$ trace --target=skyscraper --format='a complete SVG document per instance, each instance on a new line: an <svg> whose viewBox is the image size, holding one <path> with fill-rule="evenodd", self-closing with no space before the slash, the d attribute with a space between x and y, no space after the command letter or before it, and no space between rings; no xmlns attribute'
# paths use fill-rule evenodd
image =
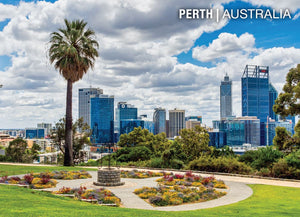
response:
<svg viewBox="0 0 300 217"><path fill-rule="evenodd" d="M91 95L90 99L91 101L91 117L90 122L91 120L92 138L92 143L101 143L99 144L108 143L113 143L114 141L114 96L102 95L101 93L100 95L96 94L97 95Z"/></svg>
<svg viewBox="0 0 300 217"><path fill-rule="evenodd" d="M140 123L139 121L134 123L130 122L130 121L128 123L128 120L137 120L138 119L138 115L137 108L132 105L127 103L128 102L118 102L118 103L115 113L116 111L115 125L115 129L114 134L115 132L116 141L118 141L120 135L129 131L130 130L125 130L126 132L124 132L124 130L123 129L121 133L121 127L123 128L128 126L129 128L133 130L135 126L140 126L140 125L136 123ZM123 123L121 126L121 121L127 121Z"/></svg>
<svg viewBox="0 0 300 217"><path fill-rule="evenodd" d="M154 129L154 133L155 135L163 132L167 133L166 132L166 110L164 108L158 107L160 108L155 108L155 110L153 115Z"/></svg>
<svg viewBox="0 0 300 217"><path fill-rule="evenodd" d="M224 81L221 81L220 90L220 115L221 119L227 117L232 116L232 82L233 81L229 80L229 76L226 74L225 78L224 76Z"/></svg>
<svg viewBox="0 0 300 217"><path fill-rule="evenodd" d="M269 99L269 66L264 66L246 65L243 75L241 79L242 83L242 116L256 116L262 122L266 122L269 115L269 104L270 106Z"/></svg>
<svg viewBox="0 0 300 217"><path fill-rule="evenodd" d="M269 117L274 120L277 121L278 121L278 114L277 116L273 110L273 106L275 103L276 98L277 100L278 93L277 91L271 83L269 85Z"/></svg>
<svg viewBox="0 0 300 217"><path fill-rule="evenodd" d="M180 130L184 129L185 127L185 110L177 110L176 108L173 110L169 110L169 137L174 137L179 135Z"/></svg>
<svg viewBox="0 0 300 217"><path fill-rule="evenodd" d="M84 117L83 118L84 123L86 123L90 126L91 126L90 119L90 106L91 102L90 97L92 95L103 94L103 90L98 88L80 88L78 94L79 99L78 102L78 110L79 108L78 114L78 118Z"/></svg>

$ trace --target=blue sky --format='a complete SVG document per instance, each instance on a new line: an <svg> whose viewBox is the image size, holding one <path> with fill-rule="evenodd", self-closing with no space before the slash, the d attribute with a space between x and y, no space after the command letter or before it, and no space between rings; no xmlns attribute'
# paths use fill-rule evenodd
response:
<svg viewBox="0 0 300 217"><path fill-rule="evenodd" d="M55 122L64 115L66 82L48 61L47 50L50 33L63 26L63 19L84 19L95 32L100 43L99 54L94 70L90 70L82 80L74 84L73 95L73 114L77 119L78 105L78 88L93 86L102 88L105 94L115 95L115 102L125 101L138 107L140 114L146 114L151 118L155 107L163 107L168 110L177 108L186 110L186 115L202 115L204 123L211 126L211 121L219 118L219 85L226 71L233 81L233 113L237 116L241 115L240 78L246 64L266 65L270 66L270 79L279 93L282 89L288 70L299 63L300 55L300 18L280 20L242 19L216 23L212 20L198 21L179 21L178 16L178 9L187 7L202 8L219 7L220 3L225 9L257 8L262 9L293 9L292 16L299 15L300 4L292 0L279 1L273 0L249 0L241 1L215 0L210 1L202 0L151 0L147 1L133 0L89 0L83 5L81 0L39 1L23 1L9 0L0 2L0 84L2 84L0 102L0 128L14 128L33 127L39 122Z"/></svg>
<svg viewBox="0 0 300 217"><path fill-rule="evenodd" d="M273 21L259 19L259 20L251 19L253 20L248 19L244 20L241 19L235 20L234 19L230 20L228 24L221 29L213 32L207 33L202 34L195 42L193 47L204 45L208 46L212 41L217 38L220 33L225 32L235 34L239 36L244 33L247 32L254 35L256 47L259 48L286 47L284 48L291 47L300 48L300 42L299 38L300 32L300 19L295 20L287 18L283 20L271 20ZM184 52L177 56L180 63L185 63L190 62L196 65L210 67L214 65L211 63L204 63L196 60L192 58L192 49L186 53ZM250 8L273 9L269 7L255 6L249 3L240 1L235 1L224 5L224 9L235 9ZM298 12L300 11L298 9L292 16Z"/></svg>

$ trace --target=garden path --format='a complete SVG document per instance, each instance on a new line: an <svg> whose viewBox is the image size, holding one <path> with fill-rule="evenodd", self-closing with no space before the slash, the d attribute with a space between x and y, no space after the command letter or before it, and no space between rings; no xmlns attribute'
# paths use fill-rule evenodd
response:
<svg viewBox="0 0 300 217"><path fill-rule="evenodd" d="M159 177L152 177L154 178L140 179L134 179L128 178L121 180L126 182L124 186L109 187L105 187L108 189L121 199L121 200L125 208L145 209L149 210L170 211L183 211L200 209L209 208L226 205L240 201L245 199L251 196L253 192L251 188L244 183L235 182L229 181L225 181L225 184L230 188L224 191L227 191L227 195L217 199L200 203L184 204L176 206L156 207L151 206L150 204L141 199L133 193L135 189L145 187L143 186L152 187L156 187L158 182L154 181ZM88 188L101 188L98 186L93 185L93 183L97 178L97 171L88 171L93 177L88 179L68 180L58 180L58 183L56 187L47 189L47 190L52 191L60 189L64 186L73 188L81 186L85 186Z"/></svg>

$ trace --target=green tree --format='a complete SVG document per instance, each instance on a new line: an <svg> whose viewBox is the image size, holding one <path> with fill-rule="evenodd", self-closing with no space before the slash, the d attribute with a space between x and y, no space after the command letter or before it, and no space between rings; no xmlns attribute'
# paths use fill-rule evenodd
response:
<svg viewBox="0 0 300 217"><path fill-rule="evenodd" d="M175 141L182 145L182 150L186 155L187 156L189 161L194 159L198 157L203 154L209 153L211 150L208 145L209 143L209 135L204 127L197 126L193 129L184 129L180 131L180 137L176 137Z"/></svg>
<svg viewBox="0 0 300 217"><path fill-rule="evenodd" d="M33 142L33 146L31 148L30 153L32 160L38 160L39 158L38 153L39 155L39 151L41 150L41 148L38 144L34 143Z"/></svg>
<svg viewBox="0 0 300 217"><path fill-rule="evenodd" d="M84 145L85 144L90 145L91 143L89 138L91 134L91 132L90 128L88 124L84 123L83 118L80 118L73 124L72 129L72 139L73 147L72 158L77 161L81 161L80 160L84 155L85 154L81 151ZM66 127L65 122L66 122L64 118L62 118L55 124L55 128L52 130L50 138L51 138L52 144L53 145L59 148L64 155L65 155L65 125ZM79 131L80 129L83 133L78 133Z"/></svg>
<svg viewBox="0 0 300 217"><path fill-rule="evenodd" d="M95 59L98 55L97 48L99 47L98 43L95 39L94 41L95 33L92 29L85 29L87 23L82 20L69 21L65 19L65 28L60 28L58 32L51 33L49 54L50 62L54 64L55 67L59 72L67 81L66 117L65 129L64 166L70 166L74 165L73 159L72 128L72 86L76 81L80 80L87 71L94 66Z"/></svg>
<svg viewBox="0 0 300 217"><path fill-rule="evenodd" d="M27 142L24 140L20 138L18 138L10 142L8 147L6 150L6 156L12 160L10 161L17 162L24 162L28 160L27 149Z"/></svg>
<svg viewBox="0 0 300 217"><path fill-rule="evenodd" d="M281 151L284 150L285 150L285 143L291 139L291 135L290 134L286 129L285 127L276 127L275 131L276 133L275 137L273 139L273 144L277 149Z"/></svg>

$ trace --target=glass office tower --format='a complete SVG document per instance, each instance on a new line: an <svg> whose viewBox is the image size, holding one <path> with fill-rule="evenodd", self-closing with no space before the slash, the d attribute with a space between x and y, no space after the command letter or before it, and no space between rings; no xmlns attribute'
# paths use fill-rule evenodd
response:
<svg viewBox="0 0 300 217"><path fill-rule="evenodd" d="M80 88L78 91L78 98L79 96L78 105L78 118L84 117L83 118L84 123L87 123L91 128L90 118L91 114L90 113L91 108L90 106L91 102L90 97L91 95L102 94L103 94L103 90L98 88Z"/></svg>
<svg viewBox="0 0 300 217"><path fill-rule="evenodd" d="M154 133L155 135L163 132L167 133L166 132L166 110L163 108L155 108L155 110L153 116L154 129Z"/></svg>
<svg viewBox="0 0 300 217"><path fill-rule="evenodd" d="M275 103L276 98L277 100L278 93L277 91L271 83L269 85L269 117L274 120L277 121L278 121L278 114L277 116L273 110L273 106Z"/></svg>
<svg viewBox="0 0 300 217"><path fill-rule="evenodd" d="M113 143L114 141L114 96L102 95L94 95L92 96L91 97L91 119L92 139L92 143L104 144L107 143Z"/></svg>
<svg viewBox="0 0 300 217"><path fill-rule="evenodd" d="M242 83L242 116L256 116L262 122L266 122L269 115L269 66L262 66L246 65L243 75L241 79Z"/></svg>
<svg viewBox="0 0 300 217"><path fill-rule="evenodd" d="M118 104L116 110L115 129L114 131L115 135L115 141L116 143L119 139L120 135L124 133L125 132L129 132L127 131L130 129L134 130L134 127L132 128L129 127L134 126L140 126L136 123L130 123L124 122L123 125L121 126L121 121L130 120L137 120L138 118L138 112L137 108L132 105L127 103L128 102L118 102ZM123 127L129 129L121 132L121 128L123 126ZM127 126L128 124L128 128Z"/></svg>
<svg viewBox="0 0 300 217"><path fill-rule="evenodd" d="M229 76L226 74L225 78L224 76L224 81L221 81L220 90L220 115L221 119L227 117L232 116L232 82L233 81L229 80Z"/></svg>

